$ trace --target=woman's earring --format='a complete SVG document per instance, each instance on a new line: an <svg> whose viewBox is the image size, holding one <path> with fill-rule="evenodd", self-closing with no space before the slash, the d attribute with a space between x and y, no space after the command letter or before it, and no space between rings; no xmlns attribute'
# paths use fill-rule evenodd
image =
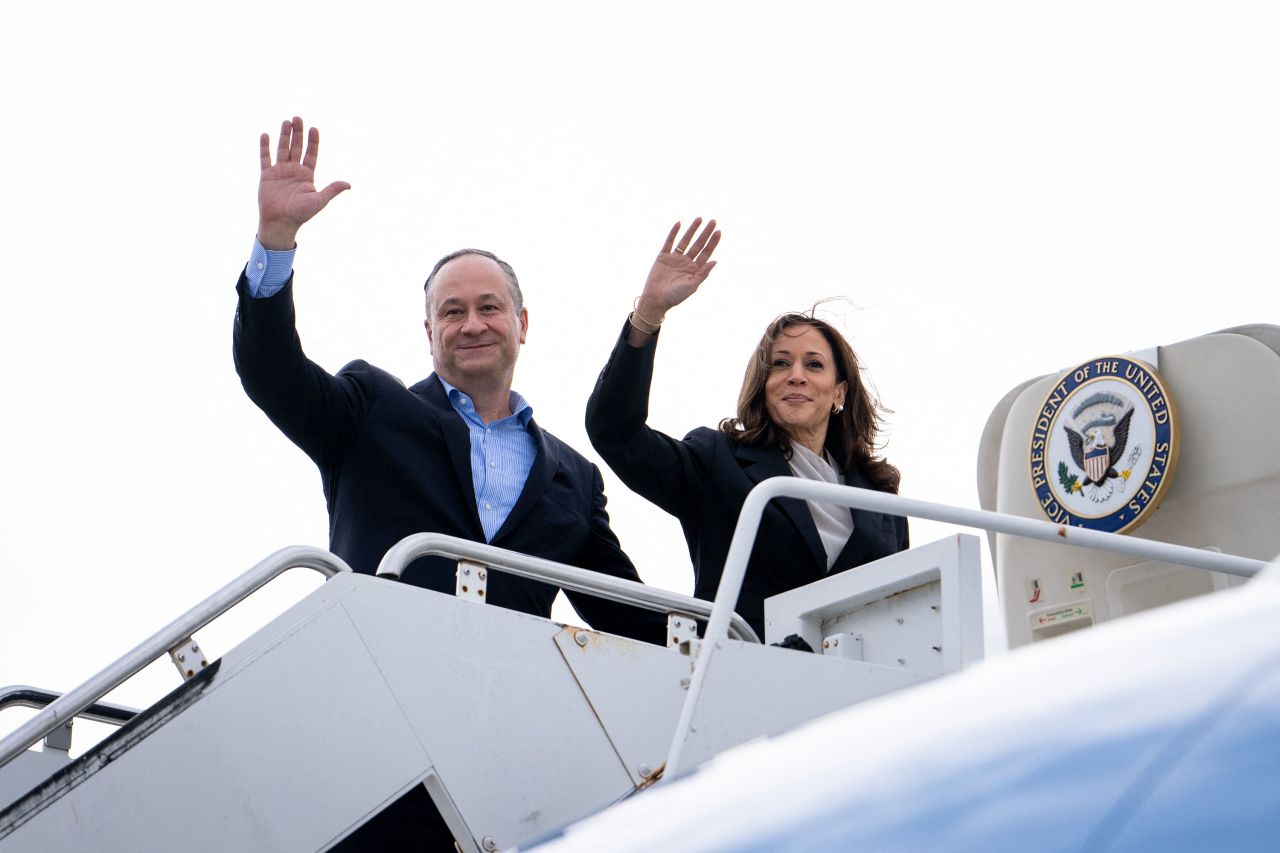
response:
<svg viewBox="0 0 1280 853"><path fill-rule="evenodd" d="M844 409L843 403L833 405L832 413L835 415L841 414Z"/></svg>

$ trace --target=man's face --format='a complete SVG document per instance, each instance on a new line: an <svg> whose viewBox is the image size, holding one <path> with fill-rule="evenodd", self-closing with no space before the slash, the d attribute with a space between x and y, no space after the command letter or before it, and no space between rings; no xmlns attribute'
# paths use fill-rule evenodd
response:
<svg viewBox="0 0 1280 853"><path fill-rule="evenodd" d="M510 386L520 345L525 341L528 319L526 310L515 311L508 282L500 267L493 260L477 255L462 255L441 268L432 284L430 312L425 323L436 371L451 384L466 392L471 387L498 385Z"/></svg>

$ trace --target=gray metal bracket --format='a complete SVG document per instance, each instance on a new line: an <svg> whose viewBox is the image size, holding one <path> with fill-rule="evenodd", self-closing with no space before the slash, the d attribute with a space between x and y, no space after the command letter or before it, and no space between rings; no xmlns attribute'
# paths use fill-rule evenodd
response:
<svg viewBox="0 0 1280 853"><path fill-rule="evenodd" d="M193 637L189 637L170 649L168 654L185 681L191 678L208 665L208 661Z"/></svg>

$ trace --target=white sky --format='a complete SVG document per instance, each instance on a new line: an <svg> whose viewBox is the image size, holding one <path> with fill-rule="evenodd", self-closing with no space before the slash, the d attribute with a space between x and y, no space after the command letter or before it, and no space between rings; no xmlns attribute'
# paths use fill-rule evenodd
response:
<svg viewBox="0 0 1280 853"><path fill-rule="evenodd" d="M0 421L0 681L67 690L266 555L285 544L327 544L326 520L318 473L243 395L229 356L235 281L256 227L257 135L295 113L323 130L319 182L344 178L354 185L302 232L296 269L300 334L310 356L332 370L360 356L412 382L431 370L421 319L421 282L436 257L461 246L489 247L511 262L523 280L532 323L516 380L543 425L594 459L582 426L585 401L666 230L674 220L713 215L725 230L717 268L697 297L670 314L661 345L650 424L676 435L731 414L746 358L768 319L833 295L847 298L833 309L893 414L887 456L902 469L904 495L976 508L975 454L990 408L1020 381L1103 354L1176 342L1225 327L1277 318L1280 10L1268 3L956 2L809 4L685 3L478 4L229 2L199 5L147 2L23 4L1 18L3 196L5 410ZM679 526L604 472L615 529L648 582L688 593L693 580ZM213 655L320 582L303 571L198 638ZM145 705L179 682L167 661L111 698ZM915 523L917 544L945 535L946 527Z"/></svg>

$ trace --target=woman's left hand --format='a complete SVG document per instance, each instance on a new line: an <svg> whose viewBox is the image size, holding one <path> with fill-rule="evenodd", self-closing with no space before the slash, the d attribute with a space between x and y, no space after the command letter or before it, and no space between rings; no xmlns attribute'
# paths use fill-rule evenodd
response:
<svg viewBox="0 0 1280 853"><path fill-rule="evenodd" d="M716 221L711 219L698 235L698 229L702 222L701 217L695 218L677 244L676 239L681 223L673 225L649 273L637 306L639 312L645 320L660 325L668 310L689 298L717 264L711 257L721 238L721 232L715 229Z"/></svg>

